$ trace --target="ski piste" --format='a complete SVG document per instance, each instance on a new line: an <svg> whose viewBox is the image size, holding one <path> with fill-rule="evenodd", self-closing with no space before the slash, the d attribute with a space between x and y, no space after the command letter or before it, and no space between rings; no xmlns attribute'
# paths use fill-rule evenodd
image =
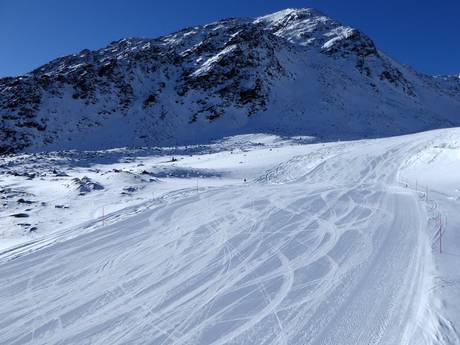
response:
<svg viewBox="0 0 460 345"><path fill-rule="evenodd" d="M0 344L368 344L458 344L460 239L459 192L460 145L458 129L446 129L390 138L342 142L312 143L306 138L283 138L263 134L231 137L211 145L135 150L128 149L75 153L17 154L2 159L6 173L1 176L2 187L32 203L17 203L14 195L1 211L2 244L0 259ZM436 218L444 219L443 252L439 254ZM29 223L38 229L23 232L20 223ZM24 212L28 218L10 217Z"/></svg>

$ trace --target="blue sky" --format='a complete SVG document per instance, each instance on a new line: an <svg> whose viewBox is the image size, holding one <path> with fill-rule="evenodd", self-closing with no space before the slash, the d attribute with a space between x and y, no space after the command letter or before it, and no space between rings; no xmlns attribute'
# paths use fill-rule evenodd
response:
<svg viewBox="0 0 460 345"><path fill-rule="evenodd" d="M383 51L403 63L411 65L418 70L430 74L449 74L460 73L460 22L458 18L460 11L460 0L429 1L425 0L367 0L303 0L199 0L130 0L0 0L0 76L23 74L56 57L73 53L85 48L93 49L102 47L111 41L125 37L155 37L188 26L206 23L228 17L251 17L265 14L289 7L315 7L341 22L361 29L369 35Z"/></svg>

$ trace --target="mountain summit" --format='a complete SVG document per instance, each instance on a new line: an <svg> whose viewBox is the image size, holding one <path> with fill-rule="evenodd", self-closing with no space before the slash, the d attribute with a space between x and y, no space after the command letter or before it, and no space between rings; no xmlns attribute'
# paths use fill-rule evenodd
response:
<svg viewBox="0 0 460 345"><path fill-rule="evenodd" d="M154 39L127 38L110 43L107 47L94 51L86 50L54 60L23 76L0 78L0 149L1 153L66 149L99 149L123 146L165 145L200 143L230 135L253 132L269 132L284 135L307 135L326 140L386 136L460 125L460 79L456 77L435 77L424 75L395 61L379 50L368 36L357 29L345 26L314 9L288 9L254 19L227 19L206 25L186 28L175 33Z"/></svg>

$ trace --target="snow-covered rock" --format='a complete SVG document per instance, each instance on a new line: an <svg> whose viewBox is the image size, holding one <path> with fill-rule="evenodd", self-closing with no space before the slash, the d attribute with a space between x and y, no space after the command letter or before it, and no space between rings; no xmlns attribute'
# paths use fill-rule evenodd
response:
<svg viewBox="0 0 460 345"><path fill-rule="evenodd" d="M101 190L105 188L99 183L94 181L90 178L86 176L85 176L80 179L81 178L73 178L72 181L73 185L75 185L77 190L81 196L91 192L95 190Z"/></svg>
<svg viewBox="0 0 460 345"><path fill-rule="evenodd" d="M125 146L166 145L202 143L229 135L257 132L270 132L283 135L305 135L328 139L372 137L405 133L460 124L460 79L456 77L434 77L423 75L406 66L401 65L380 51L369 37L359 30L343 25L314 9L288 9L273 14L253 19L228 19L202 26L192 27L155 39L128 38L110 43L107 47L94 51L84 50L76 54L59 58L23 76L0 79L0 152L31 151L45 151L63 149L101 149Z"/></svg>

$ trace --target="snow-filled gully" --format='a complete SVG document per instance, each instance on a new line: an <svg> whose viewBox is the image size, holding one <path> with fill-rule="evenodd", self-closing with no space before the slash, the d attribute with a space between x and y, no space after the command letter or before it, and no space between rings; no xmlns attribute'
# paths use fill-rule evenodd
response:
<svg viewBox="0 0 460 345"><path fill-rule="evenodd" d="M344 144L342 151L321 152L322 159L312 167L312 155L299 156L275 166L263 176L245 184L210 188L170 199L166 197L154 206L127 219L68 240L59 242L0 264L0 344L154 344L159 345L176 344L422 344L431 341L422 332L427 304L428 266L431 259L424 206L414 192L397 185L396 178L399 168L412 152L425 144L422 139L408 137Z"/></svg>

